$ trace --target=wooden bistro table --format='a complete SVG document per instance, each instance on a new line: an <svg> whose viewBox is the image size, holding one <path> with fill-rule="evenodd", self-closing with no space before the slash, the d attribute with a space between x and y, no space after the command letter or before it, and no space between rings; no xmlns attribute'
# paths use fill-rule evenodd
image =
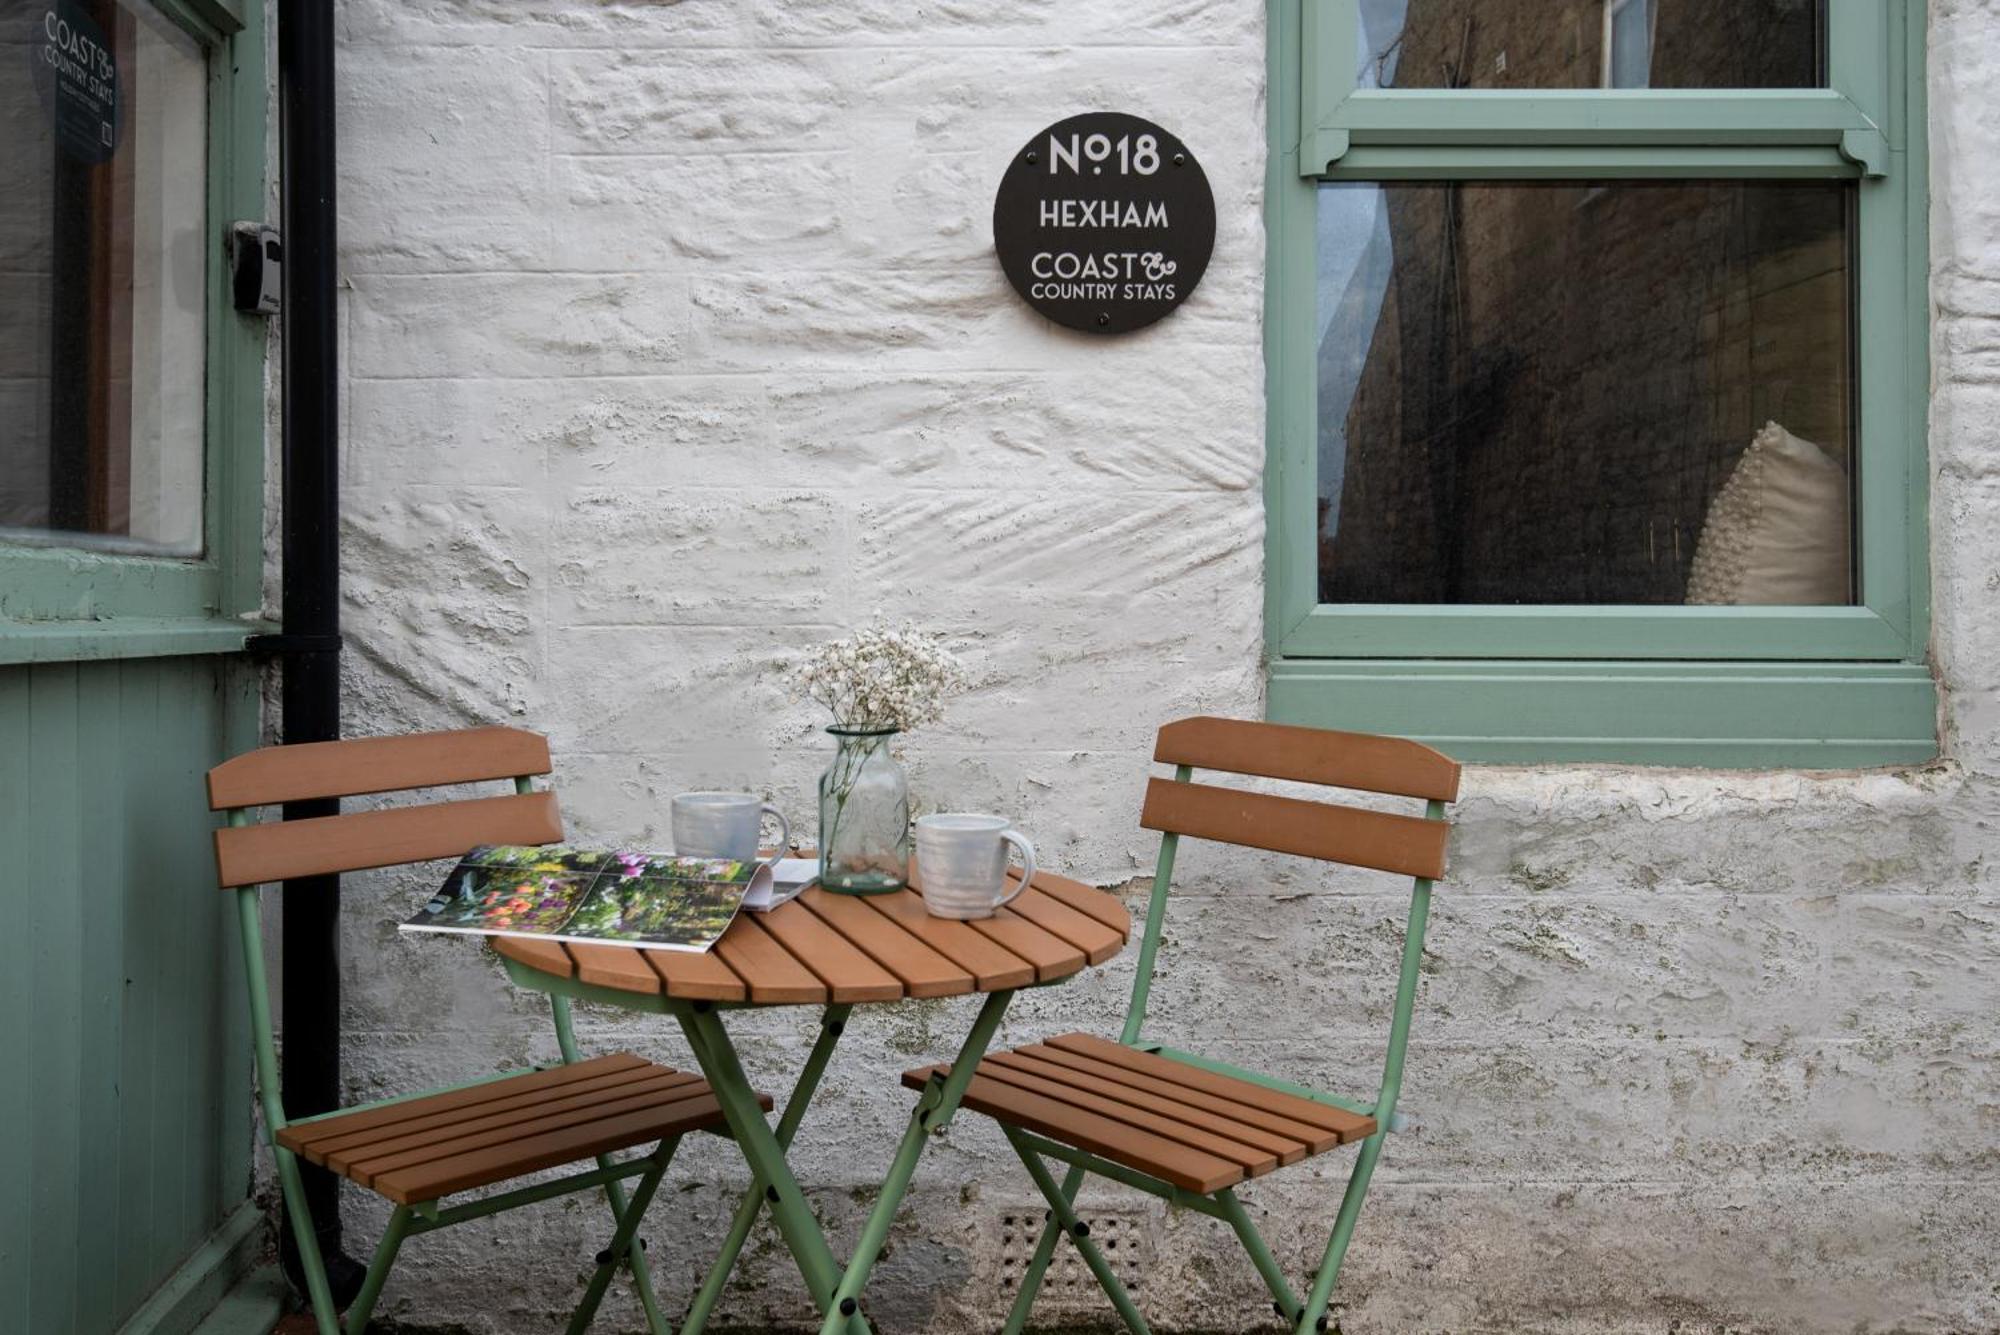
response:
<svg viewBox="0 0 2000 1335"><path fill-rule="evenodd" d="M1054 983L1116 955L1129 939L1130 916L1115 896L1039 870L1028 889L990 919L963 922L931 917L915 889L867 897L836 895L814 887L769 913L741 912L709 953L499 938L493 943L515 983L541 992L669 1015L679 1022L753 1174L724 1244L686 1316L681 1335L700 1335L762 1205L771 1203L776 1224L824 1317L823 1334L868 1332L859 1297L929 1136L945 1130L1016 989ZM920 1096L853 1257L842 1271L784 1157L853 1006L976 993L987 996L952 1065L931 1075ZM723 1024L723 1014L738 1007L822 1005L819 1032L774 1130L767 1121Z"/></svg>

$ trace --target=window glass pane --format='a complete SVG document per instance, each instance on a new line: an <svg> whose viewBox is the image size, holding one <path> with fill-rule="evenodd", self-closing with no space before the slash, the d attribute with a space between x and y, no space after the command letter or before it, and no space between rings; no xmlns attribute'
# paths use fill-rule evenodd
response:
<svg viewBox="0 0 2000 1335"><path fill-rule="evenodd" d="M1364 88L1497 88L1536 89L1604 87L1723 88L1823 87L1825 0L1358 0L1357 86Z"/></svg>
<svg viewBox="0 0 2000 1335"><path fill-rule="evenodd" d="M0 540L193 555L201 550L206 263L206 66L200 47L141 0L0 0L0 106L8 131L0 143L0 337Z"/></svg>
<svg viewBox="0 0 2000 1335"><path fill-rule="evenodd" d="M1333 603L1502 604L1850 603L1853 599L1851 187L1844 183L1638 182L1335 184L1318 187L1317 358L1320 600Z"/></svg>

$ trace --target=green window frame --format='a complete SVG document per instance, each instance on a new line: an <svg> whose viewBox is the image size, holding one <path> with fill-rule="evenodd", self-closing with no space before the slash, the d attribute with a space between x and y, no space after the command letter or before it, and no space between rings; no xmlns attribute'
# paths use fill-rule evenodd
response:
<svg viewBox="0 0 2000 1335"><path fill-rule="evenodd" d="M226 652L240 649L249 635L266 628L248 619L261 604L265 319L234 312L224 238L230 221L266 218L266 31L262 0L149 0L153 8L198 40L207 54L208 128L205 236L209 245L205 326L203 553L193 558L123 554L68 547L0 544L0 664Z"/></svg>
<svg viewBox="0 0 2000 1335"><path fill-rule="evenodd" d="M1358 0L1269 0L1266 344L1268 416L1266 612L1270 717L1284 721L1412 735L1466 760L1830 768L1923 762L1937 756L1937 690L1928 664L1929 586L1926 534L1928 342L1923 4L1910 0L1833 0L1828 9L1827 88L1762 90L1352 90ZM1320 181L1520 180L1718 178L1855 180L1857 196L1856 326L1859 603L1846 607L1322 605L1316 601L1315 192Z"/></svg>

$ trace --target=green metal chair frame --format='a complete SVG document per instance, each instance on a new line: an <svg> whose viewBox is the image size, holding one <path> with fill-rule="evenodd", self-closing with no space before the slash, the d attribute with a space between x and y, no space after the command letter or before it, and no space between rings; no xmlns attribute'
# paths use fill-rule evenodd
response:
<svg viewBox="0 0 2000 1335"><path fill-rule="evenodd" d="M1166 725L1159 731L1154 760L1176 766L1173 780L1151 779L1143 824L1162 833L1131 999L1119 1042L1134 1049L1374 1119L1375 1130L1363 1140L1307 1297L1301 1302L1231 1187L1201 1195L1089 1152L1004 1123L1004 1132L1051 1208L1003 1330L1009 1335L1021 1333L1060 1236L1069 1238L1131 1332L1146 1335L1146 1323L1073 1208L1083 1178L1094 1173L1228 1223L1266 1285L1279 1315L1300 1335L1325 1329L1328 1305L1387 1135L1397 1127L1396 1111L1434 881L1442 876L1447 804L1458 797L1459 765L1428 747L1404 739L1214 718L1191 718ZM1183 834L1367 868L1415 873L1385 1063L1373 1102L1340 1097L1146 1040L1142 1032L1178 844ZM1191 783L1196 768L1425 800L1424 829L1411 817ZM1059 1184L1043 1157L1070 1165Z"/></svg>
<svg viewBox="0 0 2000 1335"><path fill-rule="evenodd" d="M317 1117L288 1120L280 1098L279 1066L265 966L259 894L264 885L294 876L373 869L461 854L478 843L549 843L562 837L554 792L534 790L533 778L552 769L546 740L537 734L506 728L481 729L264 748L236 757L208 773L210 807L227 813L228 828L216 831L219 881L236 894L238 928L250 1006L257 1076L268 1144L274 1153L286 1213L296 1239L312 1311L321 1335L358 1335L365 1330L387 1276L405 1239L585 1189L602 1188L616 1225L567 1327L571 1335L587 1330L617 1268L630 1269L652 1335L670 1335L672 1328L660 1312L643 1249L633 1245L638 1225L679 1145L679 1134L661 1140L652 1152L622 1160L599 1153L592 1169L443 1207L435 1200L395 1205L343 1325L334 1303L295 1154L277 1142L279 1130L524 1075L522 1070L345 1108ZM252 824L252 809L287 802L409 790L511 778L515 794L263 825ZM580 1061L568 997L550 998L563 1064ZM621 1183L636 1178L629 1200Z"/></svg>

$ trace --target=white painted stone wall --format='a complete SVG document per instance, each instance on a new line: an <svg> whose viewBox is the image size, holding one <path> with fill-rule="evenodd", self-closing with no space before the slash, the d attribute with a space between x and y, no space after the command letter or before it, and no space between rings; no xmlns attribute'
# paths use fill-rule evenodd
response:
<svg viewBox="0 0 2000 1335"><path fill-rule="evenodd" d="M576 834L662 842L669 794L697 784L765 787L802 821L827 746L781 679L800 649L880 612L940 629L964 652L978 687L907 750L922 804L1013 812L1056 866L1105 885L1127 883L1153 854L1135 822L1150 729L1194 710L1254 715L1261 707L1263 12L1254 1L541 0L342 0L340 54L349 731L514 721L549 732ZM1986 0L1938 0L1932 32L1935 610L1951 759L1922 772L1816 776L1591 769L1472 771L1449 892L1441 894L1405 1093L1417 1130L1392 1141L1340 1295L1347 1331L1972 1331L2000 1328L2000 957L1991 829L2000 812L2000 619L1993 618L2000 486L2000 8ZM1201 849L1188 852L1156 1013L1159 1033L1249 1063L1365 1088L1383 1040L1402 895ZM989 250L990 196L1009 153L1048 120L1093 107L1137 110L1186 137L1215 184L1220 224L1213 268L1184 310L1140 336L1099 342L1048 328L1012 297ZM346 1064L356 1099L553 1053L545 1013L473 946L394 933L428 886L419 878L355 878L346 903ZM1003 1217L1040 1208L998 1134L969 1116L933 1151L870 1296L882 1330L992 1330L1003 1308ZM605 1234L600 1206L583 1197L413 1243L384 1303L399 1322L484 1332L551 1329ZM965 1000L860 1014L796 1155L839 1248L853 1236L909 1105L895 1073L946 1055L972 1014ZM1089 1208L1132 1221L1142 1304L1165 1331L1268 1327L1268 1304L1216 1225L1109 1192ZM707 1144L683 1153L647 1227L666 1303L678 1312L745 1175ZM1245 1190L1295 1273L1317 1252L1348 1159L1333 1155ZM1015 1005L1006 1039L1112 1024L1130 980L1130 959ZM809 1309L774 1235L761 1230L723 1312L732 1326L799 1325ZM781 1010L741 1024L754 1075L778 1089L803 1053L813 1017ZM590 1013L587 1040L689 1060L666 1024ZM1039 1311L1052 1322L1109 1319L1088 1289L1054 1288ZM351 1247L369 1247L381 1215L354 1200ZM604 1328L637 1328L626 1297Z"/></svg>

